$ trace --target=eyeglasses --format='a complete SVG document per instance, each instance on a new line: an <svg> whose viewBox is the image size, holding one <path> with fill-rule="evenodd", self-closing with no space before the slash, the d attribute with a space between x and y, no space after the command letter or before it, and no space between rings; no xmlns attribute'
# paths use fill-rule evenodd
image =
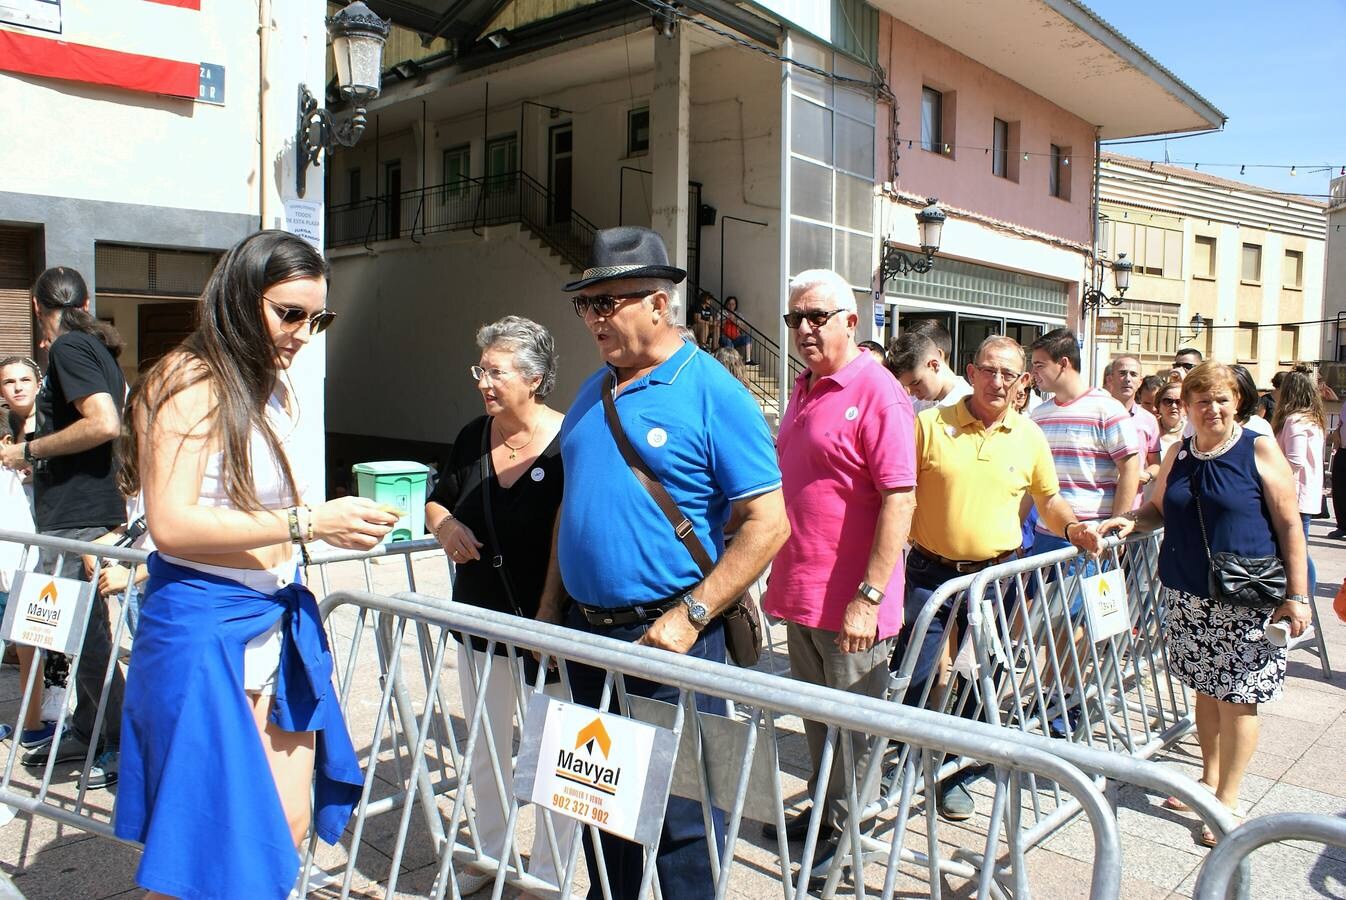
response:
<svg viewBox="0 0 1346 900"><path fill-rule="evenodd" d="M624 294L609 294L590 296L576 296L571 299L577 316L583 318L591 309L596 317L607 318L613 315L619 303L644 298L649 296L656 292L651 290Z"/></svg>
<svg viewBox="0 0 1346 900"><path fill-rule="evenodd" d="M812 310L804 312L791 312L783 315L784 322L791 329L797 329L805 319L815 328L819 328L826 324L831 318L846 310L840 309L828 310Z"/></svg>
<svg viewBox="0 0 1346 900"><path fill-rule="evenodd" d="M504 371L498 368L484 369L478 365L474 365L469 368L469 372L474 383L480 382L484 376L489 382L493 383L504 382L518 373Z"/></svg>
<svg viewBox="0 0 1346 900"><path fill-rule="evenodd" d="M285 306L276 303L268 298L263 297L273 310L280 320L286 331L296 331L304 322L308 323L309 333L315 335L325 331L336 317L336 313L326 309L311 314L305 309L301 307Z"/></svg>
<svg viewBox="0 0 1346 900"><path fill-rule="evenodd" d="M975 369L989 380L993 381L998 378L1005 383L1011 383L1022 377L1026 373L1005 369L1001 369L990 366L975 365Z"/></svg>
<svg viewBox="0 0 1346 900"><path fill-rule="evenodd" d="M1197 364L1189 362L1175 362L1172 368L1180 368L1184 370L1189 371L1194 368Z"/></svg>
<svg viewBox="0 0 1346 900"><path fill-rule="evenodd" d="M1180 398L1163 398L1158 401L1158 405L1178 407L1182 402Z"/></svg>

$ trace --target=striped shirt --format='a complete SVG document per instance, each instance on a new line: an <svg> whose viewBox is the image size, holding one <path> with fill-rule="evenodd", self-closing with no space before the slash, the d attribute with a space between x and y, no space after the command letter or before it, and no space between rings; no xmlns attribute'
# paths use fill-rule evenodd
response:
<svg viewBox="0 0 1346 900"><path fill-rule="evenodd" d="M1029 416L1044 432L1053 456L1062 496L1080 520L1091 520L1111 515L1119 474L1117 462L1141 451L1140 441L1132 418L1121 404L1101 389L1092 388L1069 404L1061 405L1055 398L1042 402ZM1040 524L1039 532L1048 533Z"/></svg>

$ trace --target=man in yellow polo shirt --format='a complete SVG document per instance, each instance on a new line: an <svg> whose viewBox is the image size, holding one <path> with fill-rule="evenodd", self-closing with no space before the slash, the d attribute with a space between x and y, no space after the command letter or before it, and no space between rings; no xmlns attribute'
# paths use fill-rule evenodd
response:
<svg viewBox="0 0 1346 900"><path fill-rule="evenodd" d="M912 522L906 568L904 623L893 655L893 669L898 668L911 638L910 631L927 600L945 582L1012 558L1021 545L1020 502L1026 493L1033 498L1045 526L1087 552L1098 553L1099 537L1094 525L1079 522L1060 494L1053 458L1044 434L1033 421L1013 410L1013 401L1028 375L1023 347L1009 337L993 336L984 340L966 374L973 393L955 405L922 411L916 418L916 508ZM949 624L950 605L942 606L922 640L907 697L919 697L939 658ZM961 779L951 778L940 786L939 811L946 818L957 821L971 817L975 807ZM965 628L965 613L960 610L958 627Z"/></svg>

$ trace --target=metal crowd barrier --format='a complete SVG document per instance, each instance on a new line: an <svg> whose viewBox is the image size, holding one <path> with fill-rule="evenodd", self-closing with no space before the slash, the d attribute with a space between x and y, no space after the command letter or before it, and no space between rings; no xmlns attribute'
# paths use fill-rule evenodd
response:
<svg viewBox="0 0 1346 900"><path fill-rule="evenodd" d="M1021 734L1041 736L1058 748L1069 745L1100 749L1117 758L1145 759L1181 740L1195 725L1186 689L1169 675L1157 565L1162 532L1107 542L1102 557L1086 566L1086 558L1073 548L1017 559L948 581L930 596L910 628L903 657L890 681L889 698L895 702L1014 729ZM900 806L908 792L933 798L933 786L977 762L950 755L929 777L911 768L904 747L889 747L876 737L870 747L887 755L887 768L869 777L879 779L879 794L866 815ZM1096 643L1089 640L1081 582L1088 574L1121 568L1129 597L1130 628ZM1018 841L1027 849L1039 844L1078 816L1079 807L1053 784L1029 777L1028 803L1015 823ZM949 664L936 666L923 684L912 681L925 634L942 608L948 611ZM1101 789L1110 776L1099 767L1084 765ZM863 845L881 852L884 843L867 833ZM835 866L827 888L838 885L838 872Z"/></svg>
<svg viewBox="0 0 1346 900"><path fill-rule="evenodd" d="M996 792L991 827L973 857L1007 861L980 866L949 856L944 844L959 839L953 829L942 826L932 807L916 812L910 791L898 816L888 818L889 850L881 868L863 874L879 878L881 896L892 897L900 876L919 871L925 891L939 897L943 876L963 877L976 885L976 896L1029 895L1028 873L1013 829L1002 830L1000 822L1015 819L1027 779L1041 778L1058 784L1079 803L1095 834L1092 897L1115 897L1119 886L1120 861L1115 819L1098 789L1072 765L1062 764L1047 744L1008 740L1002 729L748 670L740 670L416 594L389 597L339 590L322 603L329 620L344 610L362 622L346 655L345 703L379 692L372 733L357 731L356 746L367 747L365 794L352 827L357 839L375 814L396 811L401 815L385 889L393 895L404 855L432 852L439 865L427 892L436 897L455 891L459 869L468 864L496 873L495 897L507 883L522 890L556 890L568 897L579 872L579 843L571 842L569 858L555 858L558 883L539 883L526 872L516 841L521 803L502 789L511 748L490 743L489 709L464 707L462 727L444 721L443 658L453 634L475 635L506 651L491 664L509 666L515 712L522 717L527 695L543 682L523 683L519 663L532 652L558 667L563 684L572 665L590 666L606 671L605 693L620 714L673 728L679 742L672 794L699 802L707 822L716 808L725 812L723 849L708 842L716 898L726 897L739 873L764 875L788 899L807 893L819 840L816 820L797 857L783 837L788 804L803 786L790 787L778 753L783 717L808 718L828 726L827 756L840 750L849 760L851 731L908 746L907 767L930 774L946 754L975 759L993 767ZM509 824L508 838L498 857L483 847L465 798L470 787L479 813L483 802L500 803ZM666 705L626 692L627 678L676 686L679 703ZM477 752L485 740L494 784L474 785L463 762ZM726 717L696 712L693 694L731 700L734 712ZM776 824L778 838L757 844L745 838L744 820ZM359 634L373 633L378 666L360 663ZM658 874L648 861L641 896L661 896ZM343 897L361 863L354 849L343 884ZM1169 776L1179 794L1196 797L1197 786ZM842 863L863 872L869 855L856 853ZM817 809L827 788L825 776L812 793ZM860 779L852 778L846 788L854 805ZM859 896L866 896L865 878L852 876ZM849 823L852 839L859 839L859 821ZM614 896L604 880L601 895ZM545 815L541 826L557 824Z"/></svg>
<svg viewBox="0 0 1346 900"><path fill-rule="evenodd" d="M1052 739L1023 724L1042 714L1001 720L1016 731L941 712L965 711L974 698L993 720L1003 706L979 698L1003 698L1008 685L991 663L991 628L975 617L992 605L988 588L1014 576L988 571L953 583L944 596L973 597L968 638L982 666L958 702L928 710L841 693L761 672L727 668L409 592L436 580L440 564L448 591L449 564L432 540L396 544L365 553L331 553L316 557L308 577L321 601L336 663L337 688L368 778L347 840L338 849L309 844L301 885L340 884L341 896L374 886L391 897L399 888L420 894L457 896L462 866L493 874L497 899L507 883L524 890L570 892L583 868L579 841L565 841L562 816L528 816L504 788L514 740L498 740L487 704L456 703L449 690L489 683L493 670L507 670L511 718L522 723L530 694L546 686L541 672L530 686L523 678L524 661L536 651L557 664L564 684L570 663L606 670L606 691L623 714L663 723L680 736L672 793L727 813L723 845L710 844L718 898L757 875L790 900L808 889L820 843L816 813L797 856L784 838L758 842L744 837L743 819L774 824L783 835L786 807L807 790L780 765L779 744L794 739L798 716L827 726L826 755L844 754L852 810L880 779L881 763L856 773L849 734L873 735L876 762L897 755L889 792L864 813L878 824L849 821L821 891L829 897L846 876L864 897L868 875L884 898L916 879L920 890L939 897L943 876L966 879L980 897L1029 896L1025 854L1041 837L1043 819L1067 814L1040 811L1039 785L1051 786L1050 804L1090 821L1096 843L1091 897L1116 897L1120 862L1116 823L1099 790L1107 783L1133 784L1182 799L1219 835L1233 821L1209 792L1169 768L1119 752L1121 741ZM84 787L94 751L85 755L72 791L67 767L48 764L34 779L17 770L15 741L0 779L0 802L102 836L111 836L110 795ZM919 799L940 774L973 764L988 764L993 792L984 838L968 846L968 831L942 826L932 803ZM0 531L0 540L98 556L96 560L144 561L141 551ZM1121 715L1108 687L1128 684L1091 661L1083 706ZM445 658L455 635L474 635L505 651L462 670ZM528 817L550 840L535 843L552 862L550 878L536 877L523 859ZM626 693L627 678L651 679L679 688L679 704L661 704ZM507 838L498 850L487 845L478 823L483 802L497 804ZM692 694L721 697L731 704L727 717L695 713ZM1133 672L1146 645L1134 638L1119 650L1117 668ZM114 646L127 648L126 596L111 616ZM104 671L96 730L100 730L112 667ZM18 711L21 724L39 667L35 665ZM489 783L475 785L469 760L483 760L478 769ZM816 811L826 793L825 776L812 792ZM1031 680L1027 668L1000 665L1001 669ZM1039 629L1027 610L1023 635ZM658 891L657 875L650 870L645 882ZM70 676L73 687L80 660L75 655ZM1130 550L1112 556L1125 566ZM389 585L409 593L388 597ZM412 558L433 549L434 559ZM64 709L57 728L69 726Z"/></svg>
<svg viewBox="0 0 1346 900"><path fill-rule="evenodd" d="M1247 820L1221 840L1202 864L1195 887L1193 900L1225 900L1230 896L1240 868L1246 869L1247 858L1257 849L1271 843L1303 839L1346 850L1346 818L1308 813L1278 813Z"/></svg>

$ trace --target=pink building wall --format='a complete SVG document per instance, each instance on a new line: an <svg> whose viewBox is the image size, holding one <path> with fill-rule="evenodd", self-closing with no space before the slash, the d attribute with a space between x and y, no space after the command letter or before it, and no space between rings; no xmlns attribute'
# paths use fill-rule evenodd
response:
<svg viewBox="0 0 1346 900"><path fill-rule="evenodd" d="M878 61L889 72L889 84L897 99L899 153L897 179L888 170L888 121L882 105L877 131L880 182L892 179L899 190L940 198L941 205L956 207L1081 243L1091 243L1091 187L1094 159L1094 127L1007 78L882 12ZM949 156L921 149L921 102L923 85L945 92L946 122L951 94L955 129ZM992 154L983 149L993 147L993 118L1019 124L1018 155L1009 160L1011 173L1018 164L1018 182L992 174ZM1050 144L1070 149L1070 165L1062 169L1070 184L1069 202L1049 194Z"/></svg>

